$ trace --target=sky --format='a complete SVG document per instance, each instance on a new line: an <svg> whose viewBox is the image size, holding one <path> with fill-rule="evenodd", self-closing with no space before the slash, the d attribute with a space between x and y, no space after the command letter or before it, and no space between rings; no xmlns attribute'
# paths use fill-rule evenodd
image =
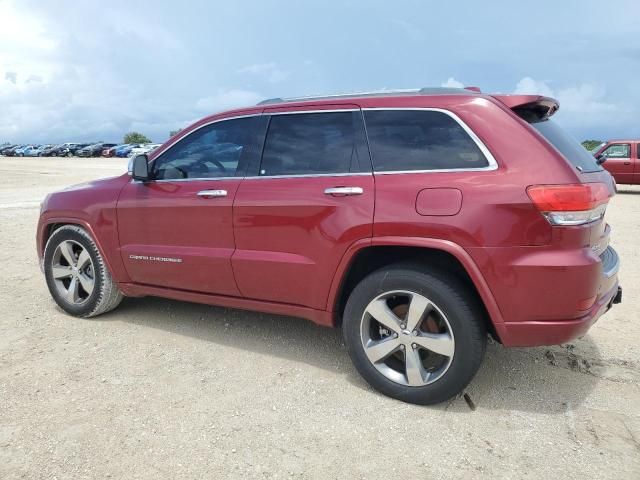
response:
<svg viewBox="0 0 640 480"><path fill-rule="evenodd" d="M44 0L0 0L0 142L56 143L70 141L120 141L126 132L139 131L158 143L167 139L171 130L182 128L203 116L232 107L253 105L264 98L431 86L479 86L484 92L539 93L559 99L561 108L554 118L579 140L640 136L640 4L637 0L504 2L445 1L286 1L266 0L230 1Z"/></svg>

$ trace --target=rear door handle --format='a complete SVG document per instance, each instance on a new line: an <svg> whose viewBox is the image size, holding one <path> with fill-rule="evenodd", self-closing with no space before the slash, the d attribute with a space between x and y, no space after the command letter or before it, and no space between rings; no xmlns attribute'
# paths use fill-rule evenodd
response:
<svg viewBox="0 0 640 480"><path fill-rule="evenodd" d="M328 188L323 191L327 195L343 196L362 195L364 192L363 188L359 187L331 187L333 188Z"/></svg>
<svg viewBox="0 0 640 480"><path fill-rule="evenodd" d="M204 198L209 198L226 197L227 195L227 191L225 190L202 190L197 193L198 196Z"/></svg>

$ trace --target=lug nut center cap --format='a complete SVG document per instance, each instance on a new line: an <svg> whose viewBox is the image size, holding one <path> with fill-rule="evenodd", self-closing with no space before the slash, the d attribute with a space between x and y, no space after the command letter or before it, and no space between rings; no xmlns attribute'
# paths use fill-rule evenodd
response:
<svg viewBox="0 0 640 480"><path fill-rule="evenodd" d="M411 331L407 330L402 330L402 332L400 332L404 335L408 335L409 336L411 335Z"/></svg>

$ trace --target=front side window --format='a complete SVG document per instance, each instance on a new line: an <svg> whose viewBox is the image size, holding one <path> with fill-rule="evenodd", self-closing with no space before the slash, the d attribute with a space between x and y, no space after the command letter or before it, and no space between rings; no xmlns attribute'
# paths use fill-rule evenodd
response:
<svg viewBox="0 0 640 480"><path fill-rule="evenodd" d="M365 110L365 122L375 172L481 168L489 166L488 160L475 142L457 121L443 112L424 110Z"/></svg>
<svg viewBox="0 0 640 480"><path fill-rule="evenodd" d="M630 144L612 144L605 149L601 154L607 158L630 158Z"/></svg>
<svg viewBox="0 0 640 480"><path fill-rule="evenodd" d="M364 157L364 132L362 126L360 111L346 111L344 112L279 114L271 116L260 169L260 175L266 176L345 173L362 171L367 167L368 158Z"/></svg>
<svg viewBox="0 0 640 480"><path fill-rule="evenodd" d="M262 135L261 127L262 119L258 116L220 121L200 128L179 141L154 161L153 170L153 177L157 180L171 180L193 178L203 179L208 178L231 177L244 175L251 156L255 154Z"/></svg>

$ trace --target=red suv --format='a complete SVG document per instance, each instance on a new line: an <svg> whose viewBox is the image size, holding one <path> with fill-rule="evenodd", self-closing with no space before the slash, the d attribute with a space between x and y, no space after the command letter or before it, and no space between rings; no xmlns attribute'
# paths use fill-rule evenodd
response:
<svg viewBox="0 0 640 480"><path fill-rule="evenodd" d="M61 308L72 315L91 317L114 309L123 297L154 296L303 317L323 326L342 327L348 351L360 374L378 391L408 402L427 404L443 401L460 392L474 376L482 360L488 332L506 346L532 346L564 343L581 335L622 296L618 283L618 255L609 245L610 229L602 218L615 187L611 177L592 156L549 119L559 106L554 99L530 95L489 95L463 89L424 89L411 91L266 101L256 106L209 116L184 130L150 155L133 158L128 175L83 184L49 195L43 203L37 231L37 245L50 293Z"/></svg>

